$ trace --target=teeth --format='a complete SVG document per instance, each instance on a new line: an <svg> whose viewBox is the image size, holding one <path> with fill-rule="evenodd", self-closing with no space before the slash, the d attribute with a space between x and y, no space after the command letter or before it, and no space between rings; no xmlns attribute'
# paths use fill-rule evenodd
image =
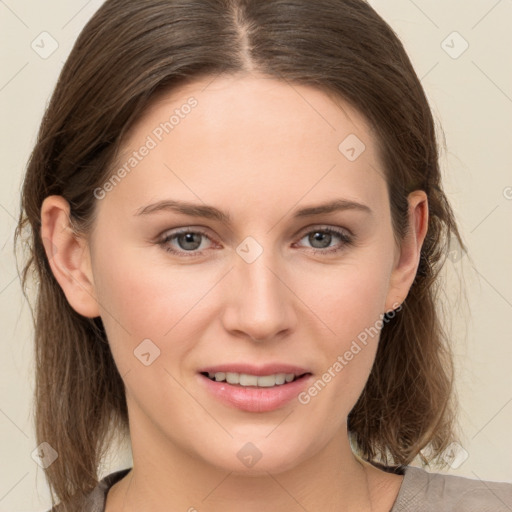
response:
<svg viewBox="0 0 512 512"><path fill-rule="evenodd" d="M209 378L218 382L226 381L227 383L236 385L245 386L270 387L292 382L296 377L294 373L289 374L281 373L263 376L259 376L241 373L225 372L218 372L214 373L210 372L208 374Z"/></svg>
<svg viewBox="0 0 512 512"><path fill-rule="evenodd" d="M257 381L257 386L262 387L271 387L276 385L276 380L277 375L269 375L267 376L254 377Z"/></svg>
<svg viewBox="0 0 512 512"><path fill-rule="evenodd" d="M226 374L226 378L225 380L230 384L239 384L239 374L235 373L227 372Z"/></svg>
<svg viewBox="0 0 512 512"><path fill-rule="evenodd" d="M281 373L276 375L275 380L276 385L281 385L285 383L286 379L286 375Z"/></svg>
<svg viewBox="0 0 512 512"><path fill-rule="evenodd" d="M257 376L245 374L240 374L239 377L239 384L242 386L257 386L259 378Z"/></svg>

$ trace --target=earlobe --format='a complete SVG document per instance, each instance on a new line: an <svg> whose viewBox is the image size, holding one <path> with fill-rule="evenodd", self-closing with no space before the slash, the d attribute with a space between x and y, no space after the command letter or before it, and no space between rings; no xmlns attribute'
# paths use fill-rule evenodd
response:
<svg viewBox="0 0 512 512"><path fill-rule="evenodd" d="M402 303L408 294L416 275L419 264L421 254L421 250L428 228L428 199L426 193L421 190L416 190L408 195L409 211L408 215L409 223L409 229L402 242L398 259L391 275L389 289L386 304L386 310L396 309L396 303Z"/></svg>
<svg viewBox="0 0 512 512"><path fill-rule="evenodd" d="M70 210L69 203L61 196L52 195L44 199L41 210L41 229L40 233L52 273L62 289L71 307L80 314L86 317L93 318L99 316L99 307L96 299L88 244L86 240L76 234L70 222Z"/></svg>

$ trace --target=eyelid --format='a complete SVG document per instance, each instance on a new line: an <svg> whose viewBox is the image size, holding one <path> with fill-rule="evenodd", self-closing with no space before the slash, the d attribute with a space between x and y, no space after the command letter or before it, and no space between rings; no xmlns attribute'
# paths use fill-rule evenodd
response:
<svg viewBox="0 0 512 512"><path fill-rule="evenodd" d="M300 236L302 238L304 235L316 230L321 231L326 230L330 230L341 233L345 234L349 237L355 237L355 234L349 229L345 227L341 226L335 226L328 224L312 224L300 230L296 236Z"/></svg>
<svg viewBox="0 0 512 512"><path fill-rule="evenodd" d="M209 234L207 229L201 227L193 226L184 226L186 227L172 228L167 230L157 237L156 243L164 244L169 240L173 238L182 234L191 233L201 234L202 235L212 242L215 242L214 238Z"/></svg>

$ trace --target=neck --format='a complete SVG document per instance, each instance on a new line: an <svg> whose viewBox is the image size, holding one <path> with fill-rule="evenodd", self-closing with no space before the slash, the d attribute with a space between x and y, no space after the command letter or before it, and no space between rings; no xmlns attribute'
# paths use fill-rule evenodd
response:
<svg viewBox="0 0 512 512"><path fill-rule="evenodd" d="M109 492L106 511L131 512L164 512L185 511L232 512L239 511L242 505L245 512L259 512L263 510L278 510L287 512L319 510L342 512L374 510L372 503L374 476L367 464L363 464L353 455L346 432L342 432L313 456L294 465L292 469L275 473L271 471L232 472L209 464L175 445L165 446L157 433L153 436L139 436L132 433L132 439L138 439L137 444L132 444L133 460L133 470L118 485L116 492ZM120 506L109 507L115 500Z"/></svg>

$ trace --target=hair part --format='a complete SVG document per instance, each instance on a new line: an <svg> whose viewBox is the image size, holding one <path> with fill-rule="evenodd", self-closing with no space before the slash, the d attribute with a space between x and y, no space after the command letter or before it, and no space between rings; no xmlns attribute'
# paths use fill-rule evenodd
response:
<svg viewBox="0 0 512 512"><path fill-rule="evenodd" d="M35 418L37 442L47 441L60 455L45 471L52 493L65 507L97 485L99 465L114 432L129 432L123 381L116 368L100 318L85 318L74 311L53 275L40 234L42 201L51 194L61 195L70 203L70 220L78 233L87 234L94 222L97 201L92 192L109 178L125 137L158 94L205 76L254 72L291 83L313 86L352 105L367 118L376 134L389 194L393 227L397 242L408 232L407 195L414 190L423 189L428 196L429 224L416 277L401 311L382 330L374 366L360 398L348 417L348 428L362 457L370 461L406 465L429 446L432 455L423 461L434 460L453 439L454 411L452 396L453 367L451 351L437 311L438 274L447 255L449 239L454 236L464 248L451 208L442 189L434 121L421 84L398 37L364 0L145 0L107 0L83 29L67 59L43 119L24 179L16 239L26 236L29 254L21 275L25 296L29 276L38 280L34 311L36 366Z"/></svg>

